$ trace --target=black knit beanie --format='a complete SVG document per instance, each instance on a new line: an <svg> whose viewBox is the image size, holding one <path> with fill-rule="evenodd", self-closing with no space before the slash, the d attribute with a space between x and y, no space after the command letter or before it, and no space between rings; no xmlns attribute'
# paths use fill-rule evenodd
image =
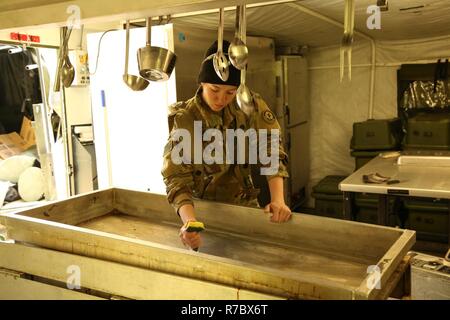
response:
<svg viewBox="0 0 450 320"><path fill-rule="evenodd" d="M199 85L201 82L215 84L230 85L238 87L240 84L240 70L236 69L230 62L229 65L229 77L226 82L222 81L218 76L215 71L212 56L210 59L204 60L201 66L198 78ZM213 54L217 52L218 43L217 39L209 48L206 52L205 59ZM223 40L223 52L228 60L228 49L230 44L227 40Z"/></svg>

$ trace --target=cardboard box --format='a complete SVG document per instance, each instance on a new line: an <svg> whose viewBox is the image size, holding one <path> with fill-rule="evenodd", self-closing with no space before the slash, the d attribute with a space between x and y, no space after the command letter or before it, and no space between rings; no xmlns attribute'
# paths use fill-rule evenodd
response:
<svg viewBox="0 0 450 320"><path fill-rule="evenodd" d="M32 125L32 124L31 120L26 117L23 117L23 120L20 132L20 136L26 143L26 149L36 144L35 131Z"/></svg>
<svg viewBox="0 0 450 320"><path fill-rule="evenodd" d="M18 133L14 132L8 134L0 135L0 159L6 159L15 155L19 155L28 148L27 143L24 139L22 139Z"/></svg>

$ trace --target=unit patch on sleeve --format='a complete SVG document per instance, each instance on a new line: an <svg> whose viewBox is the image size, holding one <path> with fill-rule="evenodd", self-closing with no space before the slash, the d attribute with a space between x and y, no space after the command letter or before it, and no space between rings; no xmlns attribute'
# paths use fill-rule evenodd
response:
<svg viewBox="0 0 450 320"><path fill-rule="evenodd" d="M262 114L262 116L265 122L269 124L273 124L275 121L275 115L269 110L265 110Z"/></svg>

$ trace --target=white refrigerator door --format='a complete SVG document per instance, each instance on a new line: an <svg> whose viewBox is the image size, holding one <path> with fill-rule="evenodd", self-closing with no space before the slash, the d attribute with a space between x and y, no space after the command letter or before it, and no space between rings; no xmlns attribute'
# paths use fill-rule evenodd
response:
<svg viewBox="0 0 450 320"><path fill-rule="evenodd" d="M96 66L96 59L102 33L88 34L88 51L90 62L90 72L96 72L91 77L91 95L94 137L99 189L106 188L111 186L158 193L165 193L165 188L161 174L163 151L168 135L167 112L167 106L176 102L175 72L173 72L170 79L164 82L153 82L143 91L132 91L123 81L125 50L125 30L107 32L103 37L100 47L100 55ZM146 28L130 29L130 47L129 74L139 75L137 60L137 49L146 45ZM152 27L152 45L173 50L173 31L172 24Z"/></svg>

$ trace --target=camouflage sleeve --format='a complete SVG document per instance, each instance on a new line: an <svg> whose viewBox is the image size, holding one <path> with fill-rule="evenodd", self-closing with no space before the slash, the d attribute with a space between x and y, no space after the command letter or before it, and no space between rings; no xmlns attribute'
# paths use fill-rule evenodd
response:
<svg viewBox="0 0 450 320"><path fill-rule="evenodd" d="M179 137L179 131L192 133L194 119L184 109L173 114L169 115L169 122L172 121L171 125L172 129L165 147L164 150L162 174L164 182L166 186L166 190L168 202L172 205L177 213L180 207L186 204L193 204L192 195L192 187L194 183L193 176L193 166L190 161L186 160L183 154L185 150L180 148L185 137L181 139ZM180 163L180 159L185 159L185 160Z"/></svg>
<svg viewBox="0 0 450 320"><path fill-rule="evenodd" d="M270 158L271 152L271 147L273 142L275 142L274 139L277 140L278 146L278 169L275 173L266 175L268 181L269 180L275 177L279 177L288 178L289 176L287 168L288 162L288 156L284 149L283 144L283 136L281 128L278 122L274 113L270 109L263 99L257 94L254 94L254 98L256 103L257 109L255 114L256 118L255 124L256 124L258 130L262 129L266 129L268 131L267 148L267 154ZM278 129L278 137L271 135L271 130ZM261 167L267 167L268 165L263 166Z"/></svg>

